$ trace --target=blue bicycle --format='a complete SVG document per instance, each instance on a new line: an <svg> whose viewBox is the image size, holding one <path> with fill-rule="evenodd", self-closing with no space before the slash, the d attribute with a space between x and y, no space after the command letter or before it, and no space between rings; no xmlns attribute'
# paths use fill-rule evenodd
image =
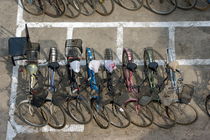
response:
<svg viewBox="0 0 210 140"><path fill-rule="evenodd" d="M104 106L110 102L103 101L102 98L101 93L102 93L99 82L100 83L97 73L99 66L100 66L99 61L96 61L95 58L94 50L90 48L86 48L86 63L88 78L89 84L91 91L89 95L90 99L91 106L93 114L93 117L96 122L98 126L104 129L106 129L108 128L110 124L110 119L107 110L108 110L106 106Z"/></svg>

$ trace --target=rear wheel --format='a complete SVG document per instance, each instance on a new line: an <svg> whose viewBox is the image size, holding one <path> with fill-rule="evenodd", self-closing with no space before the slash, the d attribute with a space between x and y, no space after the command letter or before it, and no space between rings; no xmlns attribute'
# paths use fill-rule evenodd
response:
<svg viewBox="0 0 210 140"><path fill-rule="evenodd" d="M63 1L64 0L44 0L46 4L46 7L45 14L51 17L56 18L61 17L65 12L65 5Z"/></svg>
<svg viewBox="0 0 210 140"><path fill-rule="evenodd" d="M195 9L203 11L208 10L210 7L210 2L209 4L208 0L198 0L195 6Z"/></svg>
<svg viewBox="0 0 210 140"><path fill-rule="evenodd" d="M149 105L154 117L153 123L159 127L161 128L168 129L174 126L175 126L176 122L175 115L173 111L169 108L167 108L159 103L157 102L151 102L153 103L149 103L151 104Z"/></svg>
<svg viewBox="0 0 210 140"><path fill-rule="evenodd" d="M106 106L101 106L94 101L93 101L92 105L93 117L98 126L104 129L107 129L109 127L110 123L110 119L108 113L107 109L108 110Z"/></svg>
<svg viewBox="0 0 210 140"><path fill-rule="evenodd" d="M84 101L86 100L80 99L70 99L67 104L68 109L68 113L73 120L81 124L85 124L89 123L92 119L92 112L90 108L86 102Z"/></svg>
<svg viewBox="0 0 210 140"><path fill-rule="evenodd" d="M176 0L177 2L177 7L183 10L189 10L193 8L194 8L195 4L196 6L197 0ZM173 2L174 4L174 0L170 0Z"/></svg>
<svg viewBox="0 0 210 140"><path fill-rule="evenodd" d="M175 11L175 10L177 6L177 1L175 0L146 0L146 3L148 7L148 9L157 14L162 15L167 15Z"/></svg>
<svg viewBox="0 0 210 140"><path fill-rule="evenodd" d="M77 0L80 2L81 8L81 13L86 16L89 16L95 13L96 9L96 4L95 0Z"/></svg>
<svg viewBox="0 0 210 140"><path fill-rule="evenodd" d="M79 1L77 0L65 0L66 8L65 15L70 18L75 18L79 16L81 12L81 6Z"/></svg>
<svg viewBox="0 0 210 140"><path fill-rule="evenodd" d="M146 106L141 106L136 102L128 102L125 106L128 113L130 115L131 123L139 127L146 127L150 126L153 122L153 115L150 109Z"/></svg>
<svg viewBox="0 0 210 140"><path fill-rule="evenodd" d="M21 4L22 4L24 10L29 13L33 15L38 16L43 14L46 7L45 2L42 0L21 0Z"/></svg>
<svg viewBox="0 0 210 140"><path fill-rule="evenodd" d="M103 16L107 16L111 14L112 14L112 13L114 10L114 1L112 0L97 0L96 5L96 12Z"/></svg>
<svg viewBox="0 0 210 140"><path fill-rule="evenodd" d="M66 118L64 109L62 107L54 105L51 101L47 101L44 105L45 109L47 110L48 116L48 125L55 129L61 129L65 127L66 123Z"/></svg>
<svg viewBox="0 0 210 140"><path fill-rule="evenodd" d="M143 5L143 0L115 0L115 1L117 4L125 9L132 11L135 11L140 9Z"/></svg>
<svg viewBox="0 0 210 140"><path fill-rule="evenodd" d="M25 100L19 103L17 108L18 112L18 114L21 120L27 124L35 127L42 127L46 125L47 125L48 121L48 117L46 112L48 112L42 107L37 107L30 104L28 100Z"/></svg>

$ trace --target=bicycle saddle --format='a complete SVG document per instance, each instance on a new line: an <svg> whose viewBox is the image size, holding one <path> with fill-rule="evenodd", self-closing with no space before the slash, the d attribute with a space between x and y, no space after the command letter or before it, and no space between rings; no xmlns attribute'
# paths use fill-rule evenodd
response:
<svg viewBox="0 0 210 140"><path fill-rule="evenodd" d="M133 72L136 70L137 66L135 63L129 62L127 65L127 69Z"/></svg>
<svg viewBox="0 0 210 140"><path fill-rule="evenodd" d="M54 70L57 70L60 66L58 62L52 62L48 64L48 67Z"/></svg>
<svg viewBox="0 0 210 140"><path fill-rule="evenodd" d="M150 68L148 69L152 69L151 70L156 72L158 67L158 63L156 62L151 62L152 63L149 63L148 67Z"/></svg>

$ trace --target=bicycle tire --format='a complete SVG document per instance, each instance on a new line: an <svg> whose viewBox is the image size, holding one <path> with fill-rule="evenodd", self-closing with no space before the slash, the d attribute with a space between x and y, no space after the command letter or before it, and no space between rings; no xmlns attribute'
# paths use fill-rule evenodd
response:
<svg viewBox="0 0 210 140"><path fill-rule="evenodd" d="M103 129L107 129L110 125L110 120L109 115L107 110L108 110L106 106L103 106L103 107L97 104L96 101L96 100L91 103L91 107L93 112L93 117L98 126Z"/></svg>
<svg viewBox="0 0 210 140"><path fill-rule="evenodd" d="M178 1L174 0L174 3L171 2L171 0L162 0L164 1L168 1L168 4L172 6L170 10L167 10L163 9L165 10L159 9L157 9L152 6L151 0L146 0L146 5L147 7L146 8L151 11L157 14L162 15L166 15L170 14L175 11L175 10L177 7L177 2ZM160 3L161 2L157 3L158 7L160 7Z"/></svg>
<svg viewBox="0 0 210 140"><path fill-rule="evenodd" d="M87 103L86 104L85 100L77 98L75 99L69 99L67 103L67 107L69 116L75 121L81 124L88 124L92 119L93 115L91 109ZM74 112L77 113L75 116ZM78 115L80 116L77 116Z"/></svg>
<svg viewBox="0 0 210 140"><path fill-rule="evenodd" d="M133 6L130 7L130 5L128 6L129 5L125 3L128 2L130 2L128 0L115 0L115 4L116 3L123 8L127 10L134 11L136 11L140 9L143 5L143 0L135 0L137 2L134 2L134 0L132 0L132 2L130 1L132 3L133 3Z"/></svg>
<svg viewBox="0 0 210 140"><path fill-rule="evenodd" d="M210 3L208 3L208 0L198 0L194 8L201 11L205 11L209 9L210 9Z"/></svg>
<svg viewBox="0 0 210 140"><path fill-rule="evenodd" d="M114 1L112 0L97 0L96 5L96 12L99 14L103 16L107 16L112 14L114 10ZM110 9L107 10L108 5L110 7L112 8ZM100 9L101 7L102 9L103 10Z"/></svg>
<svg viewBox="0 0 210 140"><path fill-rule="evenodd" d="M108 104L106 105L109 112L110 122L112 125L118 128L125 128L129 126L131 122L130 117L126 110L123 106L118 105L115 103L110 103L112 104Z"/></svg>
<svg viewBox="0 0 210 140"><path fill-rule="evenodd" d="M127 103L126 102L125 107L129 114L130 115L131 123L139 127L147 127L151 125L152 125L153 121L154 118L152 113L150 109L146 106L141 106L135 101L131 101Z"/></svg>
<svg viewBox="0 0 210 140"><path fill-rule="evenodd" d="M193 106L189 104L185 104L177 102L176 102L172 104L168 107L172 110L173 110L174 113L176 117L176 120L175 120L177 124L182 125L189 125L194 123L198 119L198 115L197 111Z"/></svg>
<svg viewBox="0 0 210 140"><path fill-rule="evenodd" d="M177 2L177 8L184 10L189 10L195 7L195 6L197 2L197 0L176 0ZM174 1L173 0L169 0L173 3L174 5Z"/></svg>
<svg viewBox="0 0 210 140"><path fill-rule="evenodd" d="M43 14L44 12L44 10L46 6L44 1L42 0L37 1L39 0L32 0L33 4L28 1L30 0L21 0L21 3L24 10L30 14L37 16L39 16ZM38 8L37 10L39 11L32 11L32 9L27 6L27 4L32 5L30 6L34 6L35 9Z"/></svg>
<svg viewBox="0 0 210 140"><path fill-rule="evenodd" d="M29 125L36 127L42 127L48 124L48 117L46 111L43 107L39 107L39 108L32 105L30 103L28 100L24 100L20 102L17 107L18 113L19 116L22 121ZM27 117L23 116L23 107L26 107L26 112L24 113L29 113L29 117ZM38 121L37 120L41 122L35 122L33 121ZM32 118L33 116L33 120ZM32 120L29 120L30 119Z"/></svg>
<svg viewBox="0 0 210 140"><path fill-rule="evenodd" d="M63 110L62 106L58 106L53 104L51 100L47 100L45 104L42 106L47 110L48 116L48 125L53 128L56 129L61 129L65 127L66 123L66 117L64 109Z"/></svg>
<svg viewBox="0 0 210 140"><path fill-rule="evenodd" d="M210 117L210 96L209 94L206 98L205 104L205 108L208 116Z"/></svg>
<svg viewBox="0 0 210 140"><path fill-rule="evenodd" d="M65 13L65 17L66 16L70 18L74 18L78 17L81 13L81 6L79 2L80 1L74 0L65 0L66 9Z"/></svg>
<svg viewBox="0 0 210 140"><path fill-rule="evenodd" d="M154 101L149 104L150 108L152 111L154 117L153 124L154 124L159 127L165 129L169 129L175 126L176 122L175 114L174 113L171 109L166 107L162 105L161 104L161 103Z"/></svg>
<svg viewBox="0 0 210 140"><path fill-rule="evenodd" d="M45 9L44 13L49 16L55 18L61 17L65 12L65 5L63 1L64 0L45 0L46 5L46 9Z"/></svg>
<svg viewBox="0 0 210 140"><path fill-rule="evenodd" d="M94 14L96 10L96 4L95 0L82 0L84 1L78 0L80 2L81 8L81 14L86 15L84 16L89 16Z"/></svg>

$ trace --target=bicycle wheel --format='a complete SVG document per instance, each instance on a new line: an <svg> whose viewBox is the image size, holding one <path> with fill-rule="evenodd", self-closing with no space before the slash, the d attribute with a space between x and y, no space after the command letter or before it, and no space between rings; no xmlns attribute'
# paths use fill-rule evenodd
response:
<svg viewBox="0 0 210 140"><path fill-rule="evenodd" d="M149 106L152 112L154 117L153 124L154 124L161 128L168 129L174 126L175 126L176 122L175 120L176 120L174 112L169 108L168 107L166 111L166 107L162 105L160 104L162 103L157 102L153 102L149 104Z"/></svg>
<svg viewBox="0 0 210 140"><path fill-rule="evenodd" d="M91 107L93 112L93 117L95 121L100 128L106 129L108 128L110 124L110 120L109 115L107 110L108 110L106 106L103 106L103 107L96 103L96 101L94 101L91 103Z"/></svg>
<svg viewBox="0 0 210 140"><path fill-rule="evenodd" d="M67 17L74 18L78 17L81 13L81 6L78 0L65 0L66 7L66 11L65 14Z"/></svg>
<svg viewBox="0 0 210 140"><path fill-rule="evenodd" d="M147 5L149 10L157 14L162 15L166 15L170 14L175 11L175 10L177 6L177 1L175 0L146 0L146 5Z"/></svg>
<svg viewBox="0 0 210 140"><path fill-rule="evenodd" d="M69 116L75 121L81 124L85 124L89 123L92 119L92 113L91 109L87 103L86 104L85 100L77 98L78 99L70 99L67 103L67 107Z"/></svg>
<svg viewBox="0 0 210 140"><path fill-rule="evenodd" d="M130 116L131 122L133 124L139 127L146 127L150 126L153 122L153 115L150 109L146 106L141 106L136 102L131 101L129 102L125 105L125 107Z"/></svg>
<svg viewBox="0 0 210 140"><path fill-rule="evenodd" d="M112 0L97 0L96 5L96 12L103 16L107 16L111 14L112 14L112 13L114 10L114 1Z"/></svg>
<svg viewBox="0 0 210 140"><path fill-rule="evenodd" d="M61 17L65 12L65 5L63 1L64 0L45 0L46 5L45 14L51 17L56 18Z"/></svg>
<svg viewBox="0 0 210 140"><path fill-rule="evenodd" d="M183 10L189 10L193 8L194 8L195 4L196 6L197 0L176 0L177 2L177 8L179 8ZM169 0L173 3L174 3L174 0Z"/></svg>
<svg viewBox="0 0 210 140"><path fill-rule="evenodd" d="M209 4L208 0L197 0L197 2L194 8L198 10L203 11L208 10L210 7L210 2Z"/></svg>
<svg viewBox="0 0 210 140"><path fill-rule="evenodd" d="M55 129L61 129L65 127L66 123L66 118L64 110L61 106L57 106L52 103L51 101L47 101L44 105L45 109L47 110L48 116L48 125Z"/></svg>
<svg viewBox="0 0 210 140"><path fill-rule="evenodd" d="M21 4L22 4L24 10L29 13L36 16L42 15L44 12L44 10L46 6L44 1L42 0L21 0Z"/></svg>
<svg viewBox="0 0 210 140"><path fill-rule="evenodd" d="M84 16L89 16L95 13L96 9L96 4L95 0L78 0L81 6L81 14L86 15Z"/></svg>
<svg viewBox="0 0 210 140"><path fill-rule="evenodd" d="M188 125L193 123L197 120L198 116L197 110L192 106L193 105L180 103L176 102L178 103L174 103L169 106L170 109L174 112L176 119L177 120L175 120L177 124L184 125Z"/></svg>
<svg viewBox="0 0 210 140"><path fill-rule="evenodd" d="M209 117L210 117L210 96L209 94L206 98L205 105L206 110Z"/></svg>
<svg viewBox="0 0 210 140"><path fill-rule="evenodd" d="M143 5L143 0L115 0L115 1L117 4L125 9L132 11L135 11L140 9Z"/></svg>
<svg viewBox="0 0 210 140"><path fill-rule="evenodd" d="M125 108L118 105L114 103L110 103L112 104L108 104L106 105L110 119L110 123L114 126L120 128L125 128L129 126L130 124L130 117Z"/></svg>
<svg viewBox="0 0 210 140"><path fill-rule="evenodd" d="M19 103L17 107L18 113L19 116L22 121L29 125L36 127L42 127L46 125L47 125L48 121L48 117L46 112L48 112L42 107L36 107L30 104L28 100L23 100L23 101Z"/></svg>

